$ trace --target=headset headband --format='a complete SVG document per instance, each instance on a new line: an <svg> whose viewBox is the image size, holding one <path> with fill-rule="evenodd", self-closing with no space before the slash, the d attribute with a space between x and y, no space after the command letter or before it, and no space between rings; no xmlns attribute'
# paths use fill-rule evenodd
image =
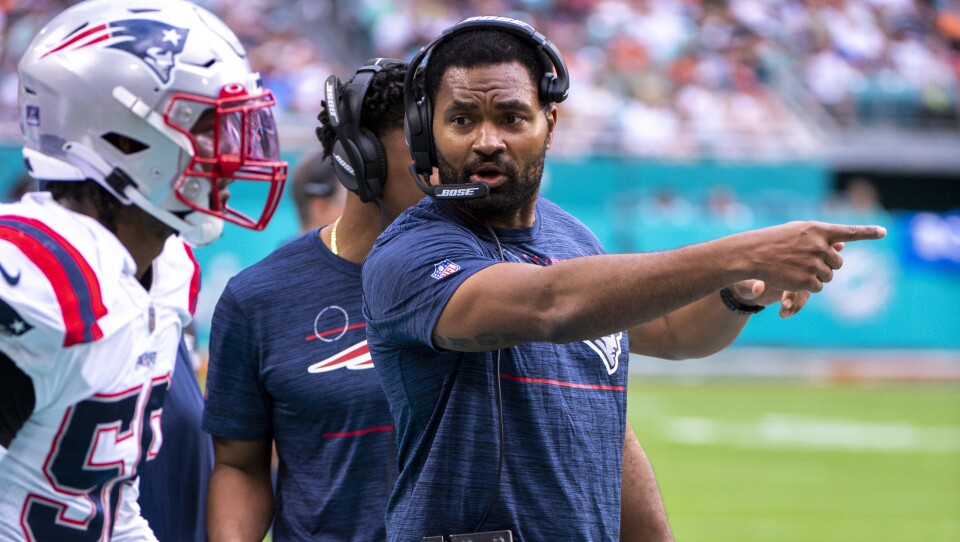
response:
<svg viewBox="0 0 960 542"><path fill-rule="evenodd" d="M367 61L364 66L358 68L351 82L341 90L341 82L333 74L326 80L325 89L330 126L338 137L357 138L359 131L363 104L365 96L375 74L390 65L403 63L397 59L385 58L375 58Z"/></svg>

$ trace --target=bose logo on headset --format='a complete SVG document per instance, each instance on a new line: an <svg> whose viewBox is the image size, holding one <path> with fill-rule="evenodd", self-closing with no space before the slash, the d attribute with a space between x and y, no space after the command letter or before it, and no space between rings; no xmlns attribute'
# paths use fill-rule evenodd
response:
<svg viewBox="0 0 960 542"><path fill-rule="evenodd" d="M435 191L434 195L439 198L472 198L478 196L477 192L482 189L479 187L474 187L454 189L444 188L441 186L439 191Z"/></svg>
<svg viewBox="0 0 960 542"><path fill-rule="evenodd" d="M345 170L351 175L355 175L355 170L351 167L347 161L342 158L339 154L333 153L333 157L336 162Z"/></svg>
<svg viewBox="0 0 960 542"><path fill-rule="evenodd" d="M325 82L325 94L329 117L332 125L339 125L341 121L338 110L338 102L335 91L337 85L329 79Z"/></svg>

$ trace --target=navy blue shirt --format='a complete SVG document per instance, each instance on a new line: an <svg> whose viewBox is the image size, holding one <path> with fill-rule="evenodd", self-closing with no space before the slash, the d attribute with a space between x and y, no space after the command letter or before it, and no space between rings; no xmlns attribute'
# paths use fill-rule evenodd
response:
<svg viewBox="0 0 960 542"><path fill-rule="evenodd" d="M165 440L155 459L143 463L140 471L140 493L138 501L142 512L159 541L206 541L206 506L208 482L213 468L213 451L211 437L201 430L201 419L203 408L203 397L191 363L188 349L181 338L171 385L165 395L161 420L161 433Z"/></svg>
<svg viewBox="0 0 960 542"><path fill-rule="evenodd" d="M384 513L388 492L395 478L392 419L369 355L361 308L360 267L331 254L314 230L285 245L231 279L217 304L212 322L209 371L203 429L216 436L237 440L275 439L279 459L273 533L273 541L298 540L367 541L384 539Z"/></svg>
<svg viewBox="0 0 960 542"><path fill-rule="evenodd" d="M496 351L480 353L438 351L432 344L432 333L440 314L457 288L472 274L500 262L495 243L484 228L440 203L427 199L404 213L382 234L363 266L363 283L369 345L397 427L399 477L387 507L387 540L408 542L426 536L470 532L481 517L496 480L499 446L494 384L497 377L502 385L505 457L497 501L481 530L511 529L517 541L576 540L619 540L622 447L625 426L628 348L626 332L568 344L530 343L502 350L499 376L493 372ZM598 240L584 225L543 197L537 200L535 223L532 228L495 230L507 261L547 266L567 259L603 253ZM616 269L610 269L610 280L616 280Z"/></svg>

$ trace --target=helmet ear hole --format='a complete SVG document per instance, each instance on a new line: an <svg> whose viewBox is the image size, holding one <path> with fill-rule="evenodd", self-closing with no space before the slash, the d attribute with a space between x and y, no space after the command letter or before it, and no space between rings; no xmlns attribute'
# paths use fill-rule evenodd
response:
<svg viewBox="0 0 960 542"><path fill-rule="evenodd" d="M124 154L129 155L148 149L149 145L130 137L114 132L109 132L102 135L101 138L108 142L118 150Z"/></svg>

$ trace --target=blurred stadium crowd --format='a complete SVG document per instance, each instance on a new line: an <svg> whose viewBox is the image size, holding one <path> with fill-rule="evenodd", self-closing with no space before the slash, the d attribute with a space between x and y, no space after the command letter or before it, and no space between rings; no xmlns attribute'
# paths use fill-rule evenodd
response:
<svg viewBox="0 0 960 542"><path fill-rule="evenodd" d="M396 0L199 0L235 29L286 113L283 123L295 133L311 134L327 74L347 75L348 68L372 56L410 57L440 31L466 16L481 14L505 15L528 21L558 45L571 67L572 94L560 112L567 126L553 151L563 155L592 154L677 158L710 157L741 159L801 158L819 151L825 131L875 124L957 130L960 80L960 0L467 0L455 2ZM2 37L0 81L0 120L16 133L16 63L31 36L58 10L75 2L68 0L0 0Z"/></svg>

